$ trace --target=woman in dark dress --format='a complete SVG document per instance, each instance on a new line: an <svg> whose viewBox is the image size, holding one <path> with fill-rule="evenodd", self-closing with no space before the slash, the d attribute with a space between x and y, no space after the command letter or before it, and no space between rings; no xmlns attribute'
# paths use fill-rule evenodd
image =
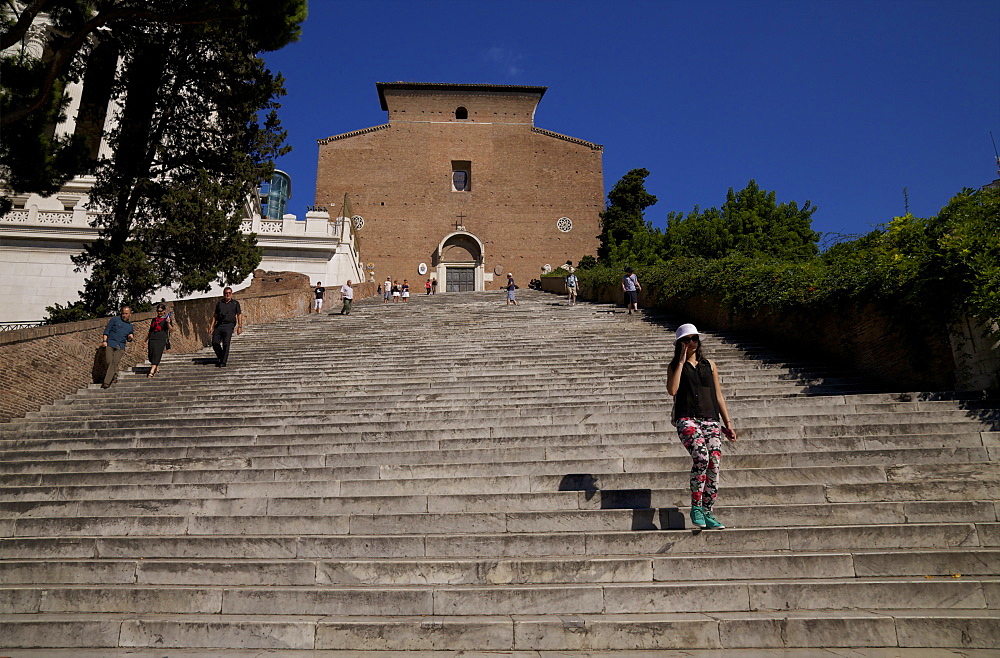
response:
<svg viewBox="0 0 1000 658"><path fill-rule="evenodd" d="M737 437L730 418L715 365L703 355L699 332L693 324L682 324L676 331L675 354L668 368L668 393L675 398L673 418L680 440L691 456L693 463L690 473L691 507L691 520L694 525L706 529L724 529L724 525L713 516L712 511L716 499L723 434L731 441L735 441Z"/></svg>
<svg viewBox="0 0 1000 658"><path fill-rule="evenodd" d="M169 334L171 327L170 317L166 313L166 305L162 303L157 305L157 316L151 321L147 338L148 354L148 359L152 365L148 377L151 378L157 373L162 356L169 340Z"/></svg>

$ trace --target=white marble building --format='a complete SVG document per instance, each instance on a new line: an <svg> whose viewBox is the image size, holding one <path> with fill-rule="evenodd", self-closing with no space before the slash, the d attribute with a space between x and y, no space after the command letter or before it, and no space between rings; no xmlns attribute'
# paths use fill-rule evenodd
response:
<svg viewBox="0 0 1000 658"><path fill-rule="evenodd" d="M77 272L70 258L98 234L89 224L86 193L93 179L80 178L71 182L57 195L45 198L31 194L18 202L21 207L0 218L0 322L28 322L42 320L46 306L76 300L87 272ZM302 222L290 213L278 220L262 217L255 203L248 203L248 214L242 225L244 233L256 233L263 255L259 269L274 271L293 271L305 274L313 281L322 281L326 287L339 287L348 279L359 281L366 280L357 253L353 222L341 217L331 220L326 210L310 210ZM160 290L152 298L172 300L178 298L171 290ZM239 289L250 284L250 278L232 287ZM194 297L216 295L221 291L214 290Z"/></svg>
<svg viewBox="0 0 1000 658"><path fill-rule="evenodd" d="M95 181L91 176L80 176L67 183L58 194L48 197L31 194L14 197L14 209L0 219L0 323L40 321L45 315L45 307L77 300L87 272L77 272L70 258L82 252L85 244L96 237L97 231L91 227L88 193ZM302 222L290 213L279 218L263 217L259 199L247 198L242 226L244 233L255 232L264 257L258 268L265 270L301 272L329 287L340 286L348 279L366 280L358 258L352 221L338 218L331 221L325 209L310 210ZM67 135L83 129L94 130L94 112L80 113L85 88L81 81L66 84L64 94L70 98L65 120L54 127L56 135ZM49 36L48 16L40 14L22 42L5 52L23 51L38 59L43 56ZM94 144L94 157L114 157L105 136L120 108L112 98L106 102L106 111L97 114L103 123L100 144ZM154 293L153 300L178 298L170 289ZM238 289L250 283L249 279L233 287ZM217 288L204 295L220 294Z"/></svg>

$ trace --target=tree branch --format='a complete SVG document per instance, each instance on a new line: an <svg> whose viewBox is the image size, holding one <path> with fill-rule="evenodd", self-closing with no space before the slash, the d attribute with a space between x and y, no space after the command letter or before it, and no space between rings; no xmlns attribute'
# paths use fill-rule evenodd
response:
<svg viewBox="0 0 1000 658"><path fill-rule="evenodd" d="M5 50L20 41L27 32L36 16L47 9L55 0L34 0L26 6L11 29L0 37L0 51Z"/></svg>
<svg viewBox="0 0 1000 658"><path fill-rule="evenodd" d="M23 108L5 113L0 119L0 127L13 125L40 109L50 98L55 82L67 69L79 51L93 32L113 21L129 18L138 20L179 25L203 24L221 19L222 15L204 15L199 9L177 14L163 14L135 9L115 9L100 13L81 27L55 54L47 69L46 75L37 93ZM47 0L35 0L44 4Z"/></svg>

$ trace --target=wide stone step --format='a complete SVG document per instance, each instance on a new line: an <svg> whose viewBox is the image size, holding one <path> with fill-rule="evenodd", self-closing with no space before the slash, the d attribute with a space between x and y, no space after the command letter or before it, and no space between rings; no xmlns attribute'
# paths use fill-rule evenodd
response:
<svg viewBox="0 0 1000 658"><path fill-rule="evenodd" d="M581 474L588 474L587 469L566 471L554 463L530 466L550 472L539 474L438 477L433 476L385 479L318 479L306 480L152 484L107 484L48 486L0 486L0 501L38 500L155 497L154 491L165 496L250 497L255 496L329 496L449 494L482 492L509 493L562 490L571 482L577 482ZM720 474L720 487L834 482L842 484L866 484L888 481L887 466L860 465L777 468L731 469ZM625 473L619 472L597 471L592 474L594 489L675 488L684 490L688 477L686 473L670 472L641 472ZM898 471L895 477L901 482L920 476L919 472ZM983 468L997 468L1000 464L991 463ZM177 477L191 477L179 471ZM170 472L161 474L173 478Z"/></svg>
<svg viewBox="0 0 1000 658"><path fill-rule="evenodd" d="M509 533L400 535L270 536L68 537L0 538L0 559L86 559L101 558L182 559L186 558L221 559L291 559L338 558L361 559L389 558L410 559L419 558L587 556L619 556L714 553L718 554L753 551L827 551L865 549L937 549L961 547L1000 547L1000 524L993 522L977 523L930 523L729 529L717 532L665 531Z"/></svg>
<svg viewBox="0 0 1000 658"><path fill-rule="evenodd" d="M571 489L637 489L672 488L683 491L687 484L687 474L674 472L590 472L485 476L426 477L350 480L302 480L155 484L109 484L46 486L0 486L0 503L32 500L105 499L115 500L157 497L206 497L213 498L271 496L321 497L328 496L385 496L476 493L486 491L502 493L550 492ZM989 495L984 500L1000 499L995 493L1000 484L998 474L999 462L984 464L880 466L869 465L731 469L720 474L720 487L834 483L841 485L858 485L856 491L865 491L882 483L905 484L924 479L971 481L981 484ZM177 477L190 477L182 471Z"/></svg>
<svg viewBox="0 0 1000 658"><path fill-rule="evenodd" d="M7 560L0 563L0 581L6 584L193 585L252 586L376 585L380 586L627 583L666 581L699 581L701 573L710 573L715 580L765 580L799 578L866 578L890 576L934 576L946 578L965 578L975 576L996 576L1000 571L1000 549L956 549L952 550L845 552L786 554L778 553L697 556L619 557L596 558L558 557L525 559L373 560L254 560L238 561L216 560Z"/></svg>
<svg viewBox="0 0 1000 658"><path fill-rule="evenodd" d="M633 447L585 446L553 450L541 448L450 451L413 451L406 453L362 453L283 455L248 457L193 457L149 459L127 459L53 460L43 463L30 460L0 461L5 486L24 485L92 484L99 477L103 483L246 481L313 479L318 475L327 475L334 479L413 477L438 477L442 472L454 475L488 475L500 472L510 474L547 472L544 463L563 469L635 472L683 470L690 467L690 459L678 445L646 444L652 456L641 457L642 451ZM744 443L739 445L740 452L724 456L728 468L756 468L799 465L816 466L875 463L884 465L949 462L966 463L991 461L986 447L906 448L891 450L866 450L862 447L843 451L803 451L795 454L755 452L746 448L775 449L773 444L754 446Z"/></svg>
<svg viewBox="0 0 1000 658"><path fill-rule="evenodd" d="M70 613L85 609L97 612L161 614L269 614L276 610L295 615L337 615L580 614L627 614L632 613L760 611L907 608L924 609L985 609L997 606L1000 593L1000 578L971 577L958 579L871 578L732 581L561 584L551 585L384 586L352 587L236 587L112 585L41 585L33 587L0 584L0 614Z"/></svg>
<svg viewBox="0 0 1000 658"><path fill-rule="evenodd" d="M8 462L0 462L0 472L6 473L3 487L83 485L298 481L327 479L338 480L375 479L380 480L453 477L482 477L502 473L506 475L535 475L551 473L637 473L680 472L690 469L691 459L685 455L646 457L611 456L602 458L576 459L555 458L547 460L442 463L365 465L335 465L341 462L334 456L316 455L293 457L258 458L255 465L248 459L202 459L162 460L149 465L136 463L131 471L125 464L114 464L102 470L19 473L7 468ZM989 462L987 448L915 448L886 451L805 452L793 455L786 453L737 454L726 456L727 467L735 469L782 468L880 464L884 465L933 464L945 461L956 463Z"/></svg>
<svg viewBox="0 0 1000 658"><path fill-rule="evenodd" d="M589 657L647 658L654 651L685 650L684 656L715 658L721 649L738 650L741 658L815 658L820 654L837 655L832 647L849 647L852 658L898 658L901 647L907 658L988 658L1000 642L998 615L994 610L940 610L882 609L870 610L572 615L382 616L163 615L150 617L116 613L0 615L0 629L9 648L22 648L18 656L44 655L50 658L106 658L125 654L107 652L116 647L127 647L127 656L162 657L164 649L171 649L171 657L212 658L219 656L257 657L261 650L278 650L283 655L306 655L322 658L373 657L440 658L457 655L520 658L565 657L565 651L586 651ZM34 647L106 647L95 651L72 649L72 654L45 649L39 654L29 648ZM816 647L809 654L790 647ZM153 653L142 653L142 647L153 648Z"/></svg>
<svg viewBox="0 0 1000 658"><path fill-rule="evenodd" d="M677 508L506 511L485 512L371 513L256 515L158 515L45 517L20 518L10 522L0 521L0 534L13 537L232 535L254 536L293 535L420 535L428 533L520 533L634 531L683 529L686 523ZM773 527L777 518L785 527L800 526L895 524L911 522L996 522L997 511L992 502L921 501L915 503L882 503L874 515L870 503L789 504L766 506L728 506L718 516L731 528Z"/></svg>
<svg viewBox="0 0 1000 658"><path fill-rule="evenodd" d="M583 408L534 406L500 411L496 408L398 411L376 409L347 412L331 412L329 404L308 410L313 421L335 426L368 428L376 423L395 428L421 428L423 423L434 423L444 428L452 426L456 421L468 423L478 420L495 424L546 424L556 426L570 424L598 424L621 421L622 415L628 412L628 421L634 423L669 420L669 412L662 410L649 410L608 402ZM173 426L191 425L245 427L250 419L255 423L266 425L279 421L287 422L290 415L303 409L263 408L248 407L243 409L228 409L224 412L207 409L197 412L187 408L182 411L157 414L158 421ZM871 413L854 410L850 413L741 416L738 426L745 429L779 427L794 423L805 425L858 425L865 426L885 420L886 412L881 410ZM117 428L133 429L142 426L133 415L122 414L115 417L93 418L84 422L70 416L57 418L45 417L22 421L18 426L27 431ZM914 410L898 411L892 415L893 423L939 423L945 425L971 422L990 426L972 412L956 409Z"/></svg>
<svg viewBox="0 0 1000 658"><path fill-rule="evenodd" d="M391 423L361 422L343 426L330 425L318 418L311 422L285 422L277 418L271 420L243 419L240 424L205 424L199 419L163 427L152 437L146 426L138 423L126 424L112 428L60 430L23 428L0 433L0 449L16 448L47 440L62 441L109 438L120 444L130 438L154 444L156 439L183 437L192 441L223 437L230 437L241 442L260 442L262 437L272 436L285 437L303 434L310 435L351 437L360 434L379 439L398 440L428 438L475 438L498 437L509 438L572 435L585 431L589 433L675 433L675 428L668 418L650 421L612 420L554 425L535 419L500 420L495 424L463 425L460 420L436 422L426 421ZM912 422L873 422L862 424L803 425L747 428L740 431L747 438L759 439L889 435L898 434L929 434L946 429L953 431L994 431L993 426L971 420L946 424Z"/></svg>
<svg viewBox="0 0 1000 658"><path fill-rule="evenodd" d="M27 500L0 503L0 519L34 519L68 517L125 517L159 515L174 516L313 516L319 511L328 515L519 512L572 512L576 510L636 510L636 523L646 517L645 528L662 522L660 509L688 507L689 493L676 489L596 489L588 478L567 483L564 491L552 492L437 495L302 497L218 497L218 489L208 489L209 497L172 498L168 497L145 498L141 496L111 500L101 497L89 500L73 499ZM997 504L989 496L998 492L995 483L928 481L912 483L884 483L873 485L799 485L732 487L725 489L720 500L728 524L738 527L741 514L749 515L748 525L760 525L762 517L758 507L780 505L789 508L779 516L790 525L830 522L849 513L858 522L878 523L891 517L901 522L919 522L992 519ZM0 531L14 535L13 524L0 522ZM204 493L205 489L185 492L180 490L163 494ZM865 507L880 502L877 515Z"/></svg>
<svg viewBox="0 0 1000 658"><path fill-rule="evenodd" d="M456 409L459 399L424 396L429 399L404 402L395 399L373 398L371 406L359 405L357 409L338 409L335 414L348 422L360 418L420 417L429 414L440 414L443 418L467 412L469 418L477 417L492 418L506 416L529 417L534 416L607 413L612 409L617 413L649 413L650 404L664 403L666 399L661 392L643 399L616 400L582 399L573 394L560 398L551 395L543 401L535 397L523 399L505 399L484 404L478 396L468 396L461 401L461 409ZM954 416L961 410L966 419L980 420L983 410L973 405L961 405L951 401L911 402L847 403L842 395L829 398L815 396L807 399L779 398L766 407L757 402L735 401L729 402L730 413L743 424L747 419L759 417L780 418L787 422L796 422L800 416L810 418L832 414L894 414L900 412L932 412ZM128 406L127 410L109 409L103 405L81 403L72 407L57 405L29 415L27 420L14 421L11 426L25 426L30 423L77 419L84 410L94 419L132 419L145 417L164 418L163 405L169 400L174 407L180 402L176 399L145 397ZM260 397L227 403L227 411L231 413L291 413L320 412L327 414L343 399L321 398L306 402L291 402ZM220 402L191 399L183 404L185 416L218 413ZM665 414L662 409L651 413ZM532 400L530 405L525 404L526 399Z"/></svg>
<svg viewBox="0 0 1000 658"><path fill-rule="evenodd" d="M293 443L189 445L184 441L160 441L158 446L135 445L135 441L120 441L132 447L101 447L107 442L39 442L52 448L0 450L0 473L39 472L134 470L133 464L152 470L171 470L177 460L209 463L215 459L220 467L229 464L253 467L296 466L347 466L377 464L463 463L542 460L549 456L570 459L587 459L658 454L679 454L682 449L674 432L621 435L586 434L510 441L499 439L427 439L360 443L362 435L349 435L355 440L348 442L328 443L316 438ZM895 450L938 448L988 448L1000 446L1000 434L979 432L867 437L853 436L765 440L743 439L726 447L727 465L732 454L793 453L832 451Z"/></svg>

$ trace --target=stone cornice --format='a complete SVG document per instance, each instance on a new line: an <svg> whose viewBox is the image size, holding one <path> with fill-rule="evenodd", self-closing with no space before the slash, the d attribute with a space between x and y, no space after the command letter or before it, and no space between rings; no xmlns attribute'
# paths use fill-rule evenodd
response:
<svg viewBox="0 0 1000 658"><path fill-rule="evenodd" d="M536 133L577 144L582 145L597 151L603 151L603 145L594 144L588 141L557 133L536 127L532 127L531 130Z"/></svg>
<svg viewBox="0 0 1000 658"><path fill-rule="evenodd" d="M330 142L357 136L373 132L384 129L389 128L391 124L387 123L384 124L333 136L317 140L319 145L324 145Z"/></svg>

